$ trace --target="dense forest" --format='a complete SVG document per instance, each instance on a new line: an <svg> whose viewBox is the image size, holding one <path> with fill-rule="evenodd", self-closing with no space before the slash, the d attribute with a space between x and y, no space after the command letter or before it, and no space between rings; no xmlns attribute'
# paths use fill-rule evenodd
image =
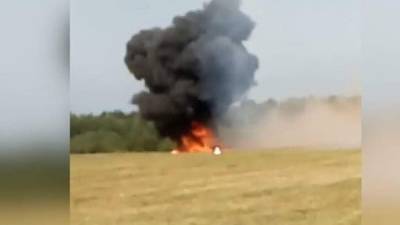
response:
<svg viewBox="0 0 400 225"><path fill-rule="evenodd" d="M170 151L175 147L175 143L168 139L160 137L151 122L143 120L137 112L125 113L118 110L113 112L104 112L99 115L87 114L89 115L81 115L71 114L70 139L71 137L70 149L71 153L94 153L101 152L132 151ZM357 108L361 107L361 97L348 97L332 96L325 98L317 98L313 97L299 98L291 98L280 102L276 100L272 99L260 103L250 100L243 101L231 108L224 118L220 119L219 129L223 131L236 132L240 132L238 128L250 127L272 112L277 112L289 121L304 112L308 105L323 104L335 111L347 110L348 106Z"/></svg>

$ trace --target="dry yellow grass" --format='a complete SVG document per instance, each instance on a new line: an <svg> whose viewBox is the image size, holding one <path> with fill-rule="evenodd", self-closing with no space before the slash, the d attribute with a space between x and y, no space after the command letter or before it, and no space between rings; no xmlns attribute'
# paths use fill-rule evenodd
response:
<svg viewBox="0 0 400 225"><path fill-rule="evenodd" d="M166 224L177 225L253 225L257 224L280 225L329 225L333 224L354 225L361 225L360 204L361 178L360 150L332 151L278 150L274 151L252 151L232 152L219 156L200 154L189 154L173 156L166 153L143 153L76 155L71 155L71 225L162 225Z"/></svg>

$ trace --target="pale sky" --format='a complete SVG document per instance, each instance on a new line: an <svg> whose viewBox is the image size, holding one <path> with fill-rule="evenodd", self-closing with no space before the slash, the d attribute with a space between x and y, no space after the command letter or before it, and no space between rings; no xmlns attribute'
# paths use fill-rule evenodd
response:
<svg viewBox="0 0 400 225"><path fill-rule="evenodd" d="M257 86L250 91L248 97L260 101L270 98L284 99L290 97L299 97L311 95L322 96L334 94L360 94L361 38L361 0L303 0L299 1L287 0L244 0L241 8L258 24L246 44L250 52L258 56L260 65L256 75ZM126 43L132 35L143 29L168 26L175 15L181 15L190 10L202 8L203 0L170 1L148 0L121 0L117 1L95 0L76 0L71 2L71 63L70 67L71 79L71 111L75 113L98 113L105 110L116 110L131 111L135 107L129 103L132 95L144 89L143 83L136 80L128 71L123 61Z"/></svg>
<svg viewBox="0 0 400 225"><path fill-rule="evenodd" d="M133 94L143 89L143 85L135 80L128 72L123 62L126 41L139 30L157 26L168 26L173 16L202 6L202 0L171 0L167 1L153 0L71 0L71 49L70 82L69 86L67 56L68 44L68 0L43 0L39 3L32 1L6 1L0 9L2 33L0 44L0 105L1 109L0 126L0 153L14 149L21 149L24 144L31 149L34 143L43 145L61 143L66 147L69 140L69 109L78 113L98 113L104 110L121 109L128 112L134 108L129 102ZM310 95L323 95L339 93L350 93L359 90L360 63L362 66L363 107L384 117L400 105L400 81L398 60L400 56L400 33L395 23L399 20L400 2L395 0L373 1L361 5L361 0L244 0L243 9L258 23L247 45L260 59L260 68L256 76L259 85L250 92L250 97L261 101L270 97L283 98ZM362 24L359 10L363 10Z"/></svg>
<svg viewBox="0 0 400 225"><path fill-rule="evenodd" d="M0 8L1 22L0 55L0 153L19 152L23 149L31 150L38 146L62 146L61 150L65 149L69 141L68 66L67 58L68 44L68 4L61 0L43 0L39 3L35 1L6 1Z"/></svg>

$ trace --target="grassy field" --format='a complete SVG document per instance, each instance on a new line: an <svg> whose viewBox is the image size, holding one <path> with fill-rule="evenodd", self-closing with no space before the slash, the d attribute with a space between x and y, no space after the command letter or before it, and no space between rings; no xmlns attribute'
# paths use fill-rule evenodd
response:
<svg viewBox="0 0 400 225"><path fill-rule="evenodd" d="M220 156L201 154L187 154L174 156L166 153L141 153L78 155L71 155L71 225L162 225L166 224L177 225L269 225L329 225L333 224L354 225L361 225L360 203L361 181L361 158L359 150L334 151L272 150L268 151L254 151L230 152Z"/></svg>

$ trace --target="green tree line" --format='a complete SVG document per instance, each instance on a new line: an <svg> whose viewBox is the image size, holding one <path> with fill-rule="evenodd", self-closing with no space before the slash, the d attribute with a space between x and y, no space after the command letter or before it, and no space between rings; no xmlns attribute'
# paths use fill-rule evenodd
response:
<svg viewBox="0 0 400 225"><path fill-rule="evenodd" d="M129 151L169 151L175 147L174 143L170 139L161 138L158 134L152 123L144 120L136 113L125 113L118 111L113 112L105 112L99 115L81 115L71 114L70 121L70 149L71 153L91 153L106 152Z"/></svg>

